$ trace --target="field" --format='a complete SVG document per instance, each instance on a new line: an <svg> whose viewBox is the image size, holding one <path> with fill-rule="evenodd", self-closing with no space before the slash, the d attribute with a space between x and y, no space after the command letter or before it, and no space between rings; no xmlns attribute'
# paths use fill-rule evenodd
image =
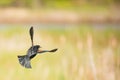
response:
<svg viewBox="0 0 120 80"><path fill-rule="evenodd" d="M14 25L1 25L0 30L0 79L3 80L120 80L119 73L120 75L120 29L118 24L118 27L114 27L114 25L89 25L83 24L81 25L59 25L61 26L55 25L35 25L34 30L35 30L34 37L34 44L41 44L39 45L43 48L40 49L47 49L58 48L58 51L54 53L39 54L31 61L32 69L26 69L19 64L18 60L17 55L25 55L27 51L27 50L31 45L29 34L28 32L30 27L27 25L18 25L20 26ZM24 27L27 26L29 27ZM40 27L43 26L45 27Z"/></svg>

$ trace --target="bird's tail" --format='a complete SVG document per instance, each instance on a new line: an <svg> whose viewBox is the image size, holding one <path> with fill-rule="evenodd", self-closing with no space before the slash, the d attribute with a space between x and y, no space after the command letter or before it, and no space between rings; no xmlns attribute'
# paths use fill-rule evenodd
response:
<svg viewBox="0 0 120 80"><path fill-rule="evenodd" d="M30 59L27 55L22 55L24 56L18 56L19 63L24 67L27 68L31 68Z"/></svg>

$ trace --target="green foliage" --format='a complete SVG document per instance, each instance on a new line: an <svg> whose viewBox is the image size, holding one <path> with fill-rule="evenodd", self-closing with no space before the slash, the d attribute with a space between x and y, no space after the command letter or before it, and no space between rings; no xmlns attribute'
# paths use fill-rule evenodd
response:
<svg viewBox="0 0 120 80"><path fill-rule="evenodd" d="M92 5L90 6L95 5L108 5L109 7L110 4L114 4L115 3L119 4L120 1L118 0L100 0L102 1L98 0L91 0L93 1L85 0L1 0L0 2L0 6L3 7L11 7L12 6L17 7L15 6L22 7L32 7L37 6L39 9L40 6L45 7L52 7L50 6L58 8L61 7L59 8L64 8L69 7L67 8L72 7L78 6L77 7L84 5Z"/></svg>
<svg viewBox="0 0 120 80"><path fill-rule="evenodd" d="M4 7L5 6L10 6L13 2L13 0L1 0L0 2L0 6Z"/></svg>

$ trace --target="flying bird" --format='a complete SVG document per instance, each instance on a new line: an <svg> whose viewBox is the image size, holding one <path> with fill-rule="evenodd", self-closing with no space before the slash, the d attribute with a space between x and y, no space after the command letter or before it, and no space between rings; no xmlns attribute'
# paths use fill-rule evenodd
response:
<svg viewBox="0 0 120 80"><path fill-rule="evenodd" d="M32 68L31 65L30 60L36 56L38 54L44 53L47 52L56 52L57 50L57 48L50 50L40 50L38 49L42 47L39 45L34 45L33 41L33 37L34 33L33 27L31 27L29 31L30 36L32 45L28 50L26 55L21 55L23 56L19 55L18 56L19 63L24 67L27 68Z"/></svg>

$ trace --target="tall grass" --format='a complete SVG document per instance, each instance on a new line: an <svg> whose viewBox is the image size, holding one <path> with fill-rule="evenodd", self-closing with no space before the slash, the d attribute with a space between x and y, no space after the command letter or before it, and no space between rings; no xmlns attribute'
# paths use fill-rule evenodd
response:
<svg viewBox="0 0 120 80"><path fill-rule="evenodd" d="M102 28L99 27L97 28L85 26L81 26L79 27L75 26L73 27L51 28L47 27L49 28L34 27L35 31L34 42L35 44L39 44L43 47L40 49L47 49L58 48L58 51L54 53L49 53L38 55L31 61L32 69L26 69L21 66L18 61L17 56L18 55L22 55L26 54L27 49L31 46L30 38L28 33L29 27L14 27L10 28L6 27L7 28L1 28L0 33L0 79L3 80L119 80L120 78L119 76L120 72L120 36L119 38L120 31L119 29L111 28L110 27Z"/></svg>

